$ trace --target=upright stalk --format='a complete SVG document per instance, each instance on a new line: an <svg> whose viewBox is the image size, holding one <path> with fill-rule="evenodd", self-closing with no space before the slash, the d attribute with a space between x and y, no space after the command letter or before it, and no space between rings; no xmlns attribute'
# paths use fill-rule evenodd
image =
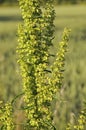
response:
<svg viewBox="0 0 86 130"><path fill-rule="evenodd" d="M49 130L54 128L52 121L53 117L52 119L51 103L54 98L53 98L55 93L56 94L60 84L61 84L62 79L61 81L62 76L58 76L61 75L61 67L63 67L64 61L65 52L66 50L69 37L67 29L64 33L65 33L63 37L62 43L55 62L50 68L49 58L50 60L50 54L49 50L51 45L53 45L52 41L54 37L53 38L54 28L54 23L55 13L54 8L52 4L53 0L47 0L45 7L42 10L39 0L19 0L19 3L21 10L23 21L23 23L19 26L18 31L18 37L19 35L18 41L19 43L17 48L18 58L18 62L20 67L20 71L22 78L22 82L24 95L25 109L27 120L27 129L38 130Z"/></svg>

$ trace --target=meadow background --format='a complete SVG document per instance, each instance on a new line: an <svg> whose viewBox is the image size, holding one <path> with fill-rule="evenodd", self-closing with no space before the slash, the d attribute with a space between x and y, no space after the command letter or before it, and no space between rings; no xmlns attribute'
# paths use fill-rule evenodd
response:
<svg viewBox="0 0 86 130"><path fill-rule="evenodd" d="M54 43L54 47L49 51L53 51L55 53L58 49L58 42L60 41L62 34L64 28L67 27L71 28L71 34L69 48L66 58L65 72L64 75L63 88L60 93L57 97L55 103L56 101L56 106L53 108L54 112L54 119L56 123L58 130L64 130L64 128L66 124L69 120L73 123L73 116L74 118L83 106L83 102L85 101L86 97L86 5L84 0L82 4L67 4L63 1L62 5L57 4L57 6L55 5L56 16L55 23L55 38L53 42ZM8 3L2 3L4 4L0 4L0 100L3 100L4 102L12 100L17 94L21 93L22 89L21 79L18 73L18 68L16 52L16 47L18 43L17 40L17 32L18 24L22 22L21 13L19 9L18 4L10 6Z"/></svg>

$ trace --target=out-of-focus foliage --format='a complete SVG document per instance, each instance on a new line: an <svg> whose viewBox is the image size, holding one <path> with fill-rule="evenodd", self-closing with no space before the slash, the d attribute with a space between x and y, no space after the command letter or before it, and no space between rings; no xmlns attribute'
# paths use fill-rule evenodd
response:
<svg viewBox="0 0 86 130"><path fill-rule="evenodd" d="M17 39L16 35L17 33L16 29L17 31L17 25L21 18L19 15L19 11L18 8L9 8L5 9L7 8L3 8L1 9L0 7L0 100L2 100L6 101L10 99L10 100L16 95L18 91L21 91L21 87L18 74L17 73L16 55L16 51L15 51L16 49Z"/></svg>
<svg viewBox="0 0 86 130"><path fill-rule="evenodd" d="M9 4L13 3L17 3L17 0L0 0L1 5L3 3L11 3Z"/></svg>
<svg viewBox="0 0 86 130"><path fill-rule="evenodd" d="M77 4L86 2L85 0L56 0L54 1L58 4Z"/></svg>
<svg viewBox="0 0 86 130"><path fill-rule="evenodd" d="M54 110L54 114L55 118L54 119L56 122L57 129L62 130L64 130L65 126L68 122L70 119L71 123L73 121L73 117L75 117L80 110L83 105L82 101L86 98L86 27L86 7L84 6L59 6L55 8L56 12L56 18L55 22L56 28L54 44L55 48L57 46L57 42L60 39L62 30L66 26L70 27L72 31L71 35L69 52L67 58L66 56L67 64L65 67L66 71L65 70L64 89L61 90L61 94L57 95L56 100L56 105ZM12 99L12 97L20 92L21 92L21 83L19 83L19 78L17 74L16 73L17 68L16 67L16 59L15 50L17 41L16 36L16 32L18 23L21 22L21 19L18 8L12 8L14 7L10 8L0 8L0 99L6 101ZM51 52L56 52L56 49L52 49ZM22 118L22 114L20 117ZM60 99L62 100L57 100Z"/></svg>
<svg viewBox="0 0 86 130"><path fill-rule="evenodd" d="M77 4L86 3L86 0L54 0L54 3L57 4ZM13 3L18 3L18 0L0 0L0 4L4 3L15 4ZM39 1L43 4L45 4L46 0L41 0Z"/></svg>

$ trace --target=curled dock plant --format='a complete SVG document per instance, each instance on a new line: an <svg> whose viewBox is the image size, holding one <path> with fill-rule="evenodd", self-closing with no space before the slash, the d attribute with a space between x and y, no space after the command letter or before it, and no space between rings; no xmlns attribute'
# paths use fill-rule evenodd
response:
<svg viewBox="0 0 86 130"><path fill-rule="evenodd" d="M53 44L52 40L53 42L54 35L53 37L54 29L54 25L55 11L52 2L54 1L50 0L47 0L44 9L41 8L40 1L38 0L19 0L19 3L21 10L23 21L23 23L19 26L18 31L18 37L19 35L18 41L19 43L17 47L18 61L20 67L20 71L22 79L23 92L24 92L25 111L27 119L27 129L42 130L55 129L55 128L52 123L53 117L52 119L51 103L54 98L53 99L53 95L57 93L57 91L61 88L63 75L63 70L65 58L65 53L67 50L68 43L69 39L69 30L65 28L63 35L62 42L60 42L59 50L56 56L56 59L54 63L53 63L50 68L49 58L50 59L49 49Z"/></svg>

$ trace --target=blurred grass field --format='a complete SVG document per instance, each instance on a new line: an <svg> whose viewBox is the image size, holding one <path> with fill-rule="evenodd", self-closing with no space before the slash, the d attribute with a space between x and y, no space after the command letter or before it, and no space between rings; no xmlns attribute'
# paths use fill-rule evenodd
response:
<svg viewBox="0 0 86 130"><path fill-rule="evenodd" d="M20 17L20 13L18 8L16 7L17 8L11 7L13 8L9 7L4 7L2 8L1 6L0 11L0 99L2 99L6 101L10 99L18 92L20 88L18 77L16 73L16 56L15 54L17 42L17 36L16 38L17 32L17 27L19 22L21 22L20 19L21 19ZM3 89L3 93L2 91Z"/></svg>
<svg viewBox="0 0 86 130"><path fill-rule="evenodd" d="M71 118L71 114L69 116L68 113L71 113L75 114L79 111L82 106L83 102L86 97L86 6L84 5L76 5L72 6L70 5L68 6L59 6L55 7L56 13L55 26L55 32L54 47L51 51L55 52L58 48L58 43L61 39L62 33L64 28L67 27L71 28L71 35L70 39L69 50L66 57L66 61L64 77L64 94L63 92L61 96L58 96L59 99L65 99L62 102L56 101L57 103L55 116L56 126L57 124L59 130L64 130L64 126L67 121L72 119ZM18 7L0 7L0 100L4 100L5 101L10 100L17 94L21 92L21 83L19 76L16 71L17 71L16 56L17 36L17 32L18 24L21 23L21 16L20 11ZM63 125L60 124L61 120ZM65 100L67 102L63 103Z"/></svg>

